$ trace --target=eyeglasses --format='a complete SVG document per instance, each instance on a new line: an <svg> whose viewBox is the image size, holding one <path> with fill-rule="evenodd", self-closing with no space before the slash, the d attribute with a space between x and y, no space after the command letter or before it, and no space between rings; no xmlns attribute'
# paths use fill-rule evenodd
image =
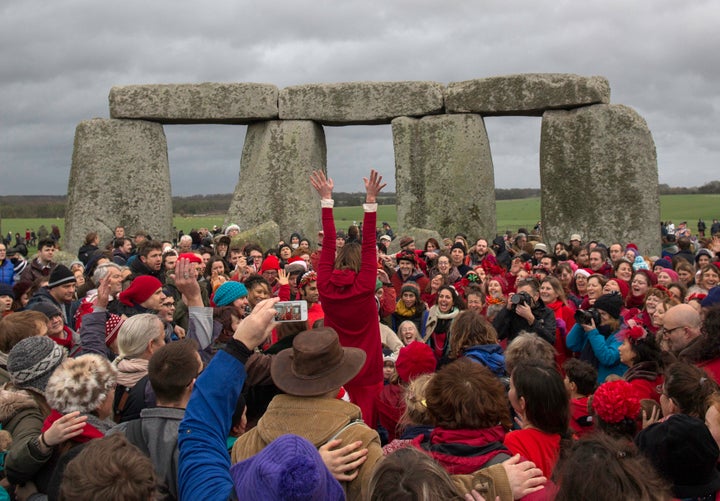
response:
<svg viewBox="0 0 720 501"><path fill-rule="evenodd" d="M176 306L174 302L172 303L163 303L160 305L166 308L175 308Z"/></svg>
<svg viewBox="0 0 720 501"><path fill-rule="evenodd" d="M674 331L679 329L683 329L686 327L682 326L677 326L679 327L671 328L672 329L663 328L663 335L669 335Z"/></svg>
<svg viewBox="0 0 720 501"><path fill-rule="evenodd" d="M262 259L262 255L250 255L250 257L251 259L260 260Z"/></svg>

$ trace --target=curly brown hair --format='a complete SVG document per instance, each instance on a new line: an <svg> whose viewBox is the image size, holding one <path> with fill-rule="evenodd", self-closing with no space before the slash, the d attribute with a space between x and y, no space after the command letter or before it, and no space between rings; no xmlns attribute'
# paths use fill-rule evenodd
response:
<svg viewBox="0 0 720 501"><path fill-rule="evenodd" d="M436 426L448 429L478 429L491 428L499 423L508 430L512 425L504 386L485 366L465 358L461 358L447 365L437 372L426 388L426 399L428 410Z"/></svg>

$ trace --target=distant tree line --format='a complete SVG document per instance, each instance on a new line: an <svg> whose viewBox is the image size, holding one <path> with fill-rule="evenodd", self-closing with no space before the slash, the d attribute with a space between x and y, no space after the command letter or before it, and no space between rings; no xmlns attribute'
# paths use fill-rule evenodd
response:
<svg viewBox="0 0 720 501"><path fill-rule="evenodd" d="M33 196L14 196L0 196L0 217L7 218L63 218L65 213L66 196ZM208 195L176 196L172 197L173 212L178 215L196 215L225 213L229 209L233 194L212 194ZM699 187L671 187L666 184L659 184L659 194L665 195L720 194L720 180L709 182ZM496 200L506 200L539 197L541 193L539 188L495 189ZM365 194L360 192L350 193L338 192L333 194L337 206L357 206L363 204ZM382 205L394 205L396 201L396 193L381 193L378 202Z"/></svg>

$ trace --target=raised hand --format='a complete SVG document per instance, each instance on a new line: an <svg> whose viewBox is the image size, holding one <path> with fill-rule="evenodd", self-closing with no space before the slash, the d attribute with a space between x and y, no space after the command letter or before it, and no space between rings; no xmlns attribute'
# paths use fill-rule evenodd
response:
<svg viewBox="0 0 720 501"><path fill-rule="evenodd" d="M280 298L274 297L259 302L248 316L243 319L239 324L233 336L233 338L243 343L248 349L252 350L261 344L268 336L272 328L275 324L274 320L276 312L274 304L278 302Z"/></svg>
<svg viewBox="0 0 720 501"><path fill-rule="evenodd" d="M376 203L376 196L387 184L382 182L382 176L378 172L371 168L370 174L370 178L363 178L365 186L366 192L366 203Z"/></svg>
<svg viewBox="0 0 720 501"><path fill-rule="evenodd" d="M334 187L334 184L331 178L327 178L324 172L320 171L313 171L310 177L310 180L313 187L318 193L321 199L332 199L332 191Z"/></svg>

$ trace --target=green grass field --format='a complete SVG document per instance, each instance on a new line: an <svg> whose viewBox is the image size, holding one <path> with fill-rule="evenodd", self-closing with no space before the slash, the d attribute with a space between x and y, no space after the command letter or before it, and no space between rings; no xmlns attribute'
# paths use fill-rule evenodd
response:
<svg viewBox="0 0 720 501"><path fill-rule="evenodd" d="M676 224L684 220L688 221L690 229L695 232L698 218L703 218L709 227L712 219L720 217L720 195L666 195L660 197L661 205L661 220L671 220ZM540 218L540 198L529 198L527 199L498 201L496 205L497 209L497 228L500 233L506 230L516 231L520 227L533 227ZM56 224L64 235L64 219L2 219L0 229L5 236L10 231L13 235L17 232L24 236L25 228L33 228L37 230L42 223L49 231L52 224ZM212 216L186 217L174 216L173 225L187 233L193 228L206 227L211 228L214 224L223 225L224 214ZM346 228L355 221L362 220L362 207L339 207L335 209L336 223L339 228ZM397 216L395 206L380 206L378 212L378 222L387 221L393 228L397 228Z"/></svg>

